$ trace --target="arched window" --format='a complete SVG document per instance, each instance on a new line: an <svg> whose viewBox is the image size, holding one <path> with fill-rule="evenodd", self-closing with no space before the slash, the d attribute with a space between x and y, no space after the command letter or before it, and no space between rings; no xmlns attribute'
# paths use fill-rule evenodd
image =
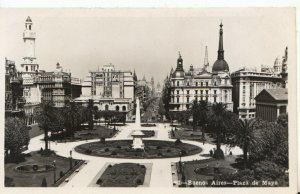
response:
<svg viewBox="0 0 300 194"><path fill-rule="evenodd" d="M119 111L119 106L116 106L116 111Z"/></svg>
<svg viewBox="0 0 300 194"><path fill-rule="evenodd" d="M126 106L123 106L122 109L122 111L126 111Z"/></svg>
<svg viewBox="0 0 300 194"><path fill-rule="evenodd" d="M109 110L109 105L105 105L105 109L106 111Z"/></svg>

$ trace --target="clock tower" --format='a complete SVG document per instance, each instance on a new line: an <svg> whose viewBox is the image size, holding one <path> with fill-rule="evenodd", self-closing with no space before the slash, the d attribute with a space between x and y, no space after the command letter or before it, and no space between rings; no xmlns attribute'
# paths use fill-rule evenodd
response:
<svg viewBox="0 0 300 194"><path fill-rule="evenodd" d="M39 66L36 61L35 52L35 44L36 34L33 30L32 28L33 24L31 18L28 16L25 22L25 29L23 33L23 38L25 45L25 55L23 58L24 61L23 62L21 65L23 74L33 74L37 71L39 70Z"/></svg>

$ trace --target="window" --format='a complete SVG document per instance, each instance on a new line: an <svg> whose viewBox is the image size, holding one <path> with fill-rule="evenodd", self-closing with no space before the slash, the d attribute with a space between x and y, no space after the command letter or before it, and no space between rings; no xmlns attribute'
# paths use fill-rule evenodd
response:
<svg viewBox="0 0 300 194"><path fill-rule="evenodd" d="M201 86L203 86L203 82L201 82Z"/></svg>
<svg viewBox="0 0 300 194"><path fill-rule="evenodd" d="M105 105L105 109L106 111L109 110L109 105Z"/></svg>
<svg viewBox="0 0 300 194"><path fill-rule="evenodd" d="M187 103L189 103L189 97L187 97Z"/></svg>
<svg viewBox="0 0 300 194"><path fill-rule="evenodd" d="M179 94L179 90L177 90L177 94Z"/></svg>
<svg viewBox="0 0 300 194"><path fill-rule="evenodd" d="M187 94L189 94L189 90L187 90Z"/></svg>
<svg viewBox="0 0 300 194"><path fill-rule="evenodd" d="M206 94L208 94L208 90L206 90Z"/></svg>
<svg viewBox="0 0 300 194"><path fill-rule="evenodd" d="M200 90L200 94L203 95L203 90Z"/></svg>
<svg viewBox="0 0 300 194"><path fill-rule="evenodd" d="M198 94L198 90L195 90L195 94L197 95Z"/></svg>
<svg viewBox="0 0 300 194"><path fill-rule="evenodd" d="M126 106L123 106L122 109L122 111L126 111Z"/></svg>
<svg viewBox="0 0 300 194"><path fill-rule="evenodd" d="M116 111L119 111L119 106L116 106Z"/></svg>
<svg viewBox="0 0 300 194"><path fill-rule="evenodd" d="M198 82L196 82L196 86L198 86Z"/></svg>
<svg viewBox="0 0 300 194"><path fill-rule="evenodd" d="M179 97L177 97L177 103L179 103Z"/></svg>
<svg viewBox="0 0 300 194"><path fill-rule="evenodd" d="M189 86L189 82L187 82L187 86Z"/></svg>
<svg viewBox="0 0 300 194"><path fill-rule="evenodd" d="M206 86L208 86L208 82L206 82Z"/></svg>
<svg viewBox="0 0 300 194"><path fill-rule="evenodd" d="M28 66L26 66L26 73L28 70Z"/></svg>
<svg viewBox="0 0 300 194"><path fill-rule="evenodd" d="M216 102L216 97L214 97L214 102Z"/></svg>
<svg viewBox="0 0 300 194"><path fill-rule="evenodd" d="M214 94L217 94L217 90L214 90Z"/></svg>
<svg viewBox="0 0 300 194"><path fill-rule="evenodd" d="M179 86L179 81L177 81L177 86Z"/></svg>
<svg viewBox="0 0 300 194"><path fill-rule="evenodd" d="M186 108L189 109L189 105L187 103Z"/></svg>

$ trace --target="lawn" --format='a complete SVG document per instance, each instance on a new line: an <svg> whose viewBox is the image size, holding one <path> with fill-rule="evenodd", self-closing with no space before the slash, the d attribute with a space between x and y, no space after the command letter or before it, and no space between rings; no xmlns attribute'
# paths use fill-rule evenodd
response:
<svg viewBox="0 0 300 194"><path fill-rule="evenodd" d="M144 150L136 150L131 148L132 140L116 140L118 141L95 142L83 144L74 148L77 152L89 155L104 157L121 158L164 158L179 157L179 153L181 152L182 156L194 155L199 153L203 150L200 147L190 144L180 142L176 143L173 141L146 140L144 140L145 147Z"/></svg>
<svg viewBox="0 0 300 194"><path fill-rule="evenodd" d="M86 129L78 131L75 132L74 137L69 137L62 133L58 134L52 134L50 138L51 138L52 141L65 142L79 141L83 140L96 139L107 138L111 138L119 131L114 129L113 127L111 128L104 126L99 125L95 125L94 128L94 130L88 130Z"/></svg>
<svg viewBox="0 0 300 194"><path fill-rule="evenodd" d="M27 165L38 165L40 169L40 166L46 165L53 166L53 162L55 159L56 173L56 181L62 176L58 183L63 181L65 179L84 162L82 160L78 160L72 159L72 168L70 171L70 159L59 156L55 154L48 156L43 156L37 152L32 152L27 154L24 162L17 163L5 163L5 186L26 187L41 187L42 181L45 177L47 184L47 186L50 187L54 186L54 173L53 169L43 172L38 172L38 169L36 172L32 171L28 172L24 171L24 172L16 170L16 167Z"/></svg>
<svg viewBox="0 0 300 194"><path fill-rule="evenodd" d="M109 165L101 176L97 181L97 184L102 187L136 187L140 185L143 185L145 177L146 171L146 167L143 165L138 164L134 163L119 163L121 164Z"/></svg>
<svg viewBox="0 0 300 194"><path fill-rule="evenodd" d="M213 158L208 159L204 160L199 160L184 162L182 163L183 167L183 171L186 183L188 181L189 181L193 183L206 182L206 184L202 185L192 185L196 187L199 186L212 186L214 185L210 185L210 181L214 178L215 175L225 176L228 174L236 173L238 169L233 168L232 165L235 161L236 157L234 156L228 156L223 160L217 160ZM180 169L180 167L179 163L176 163L176 167L178 175L178 179L181 180L182 178L182 174L179 169ZM217 171L215 171L216 166L217 167Z"/></svg>

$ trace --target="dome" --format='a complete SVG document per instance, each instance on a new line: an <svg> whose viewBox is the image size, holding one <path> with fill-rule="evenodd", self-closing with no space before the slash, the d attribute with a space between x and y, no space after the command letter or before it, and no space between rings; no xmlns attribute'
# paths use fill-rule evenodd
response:
<svg viewBox="0 0 300 194"><path fill-rule="evenodd" d="M184 71L175 71L172 76L174 78L183 78L184 76Z"/></svg>
<svg viewBox="0 0 300 194"><path fill-rule="evenodd" d="M227 63L224 59L218 59L214 64L212 70L214 72L225 71L229 71L229 67Z"/></svg>
<svg viewBox="0 0 300 194"><path fill-rule="evenodd" d="M281 62L279 57L278 57L275 59L274 66L281 66Z"/></svg>

